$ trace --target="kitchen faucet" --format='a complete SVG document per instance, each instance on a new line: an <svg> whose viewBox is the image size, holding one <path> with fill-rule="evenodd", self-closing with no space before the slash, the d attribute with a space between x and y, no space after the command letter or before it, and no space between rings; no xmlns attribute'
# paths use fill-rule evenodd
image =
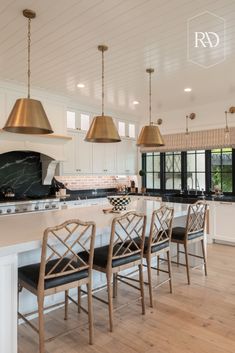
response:
<svg viewBox="0 0 235 353"><path fill-rule="evenodd" d="M92 191L92 195L97 195L97 189L95 189Z"/></svg>
<svg viewBox="0 0 235 353"><path fill-rule="evenodd" d="M200 192L200 187L198 179L196 177L196 193L194 194L198 195L197 194L198 189Z"/></svg>

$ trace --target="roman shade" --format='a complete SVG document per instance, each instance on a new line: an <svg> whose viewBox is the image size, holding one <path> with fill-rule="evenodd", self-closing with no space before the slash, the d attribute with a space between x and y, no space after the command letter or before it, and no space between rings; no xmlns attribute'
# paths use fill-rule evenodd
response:
<svg viewBox="0 0 235 353"><path fill-rule="evenodd" d="M235 146L235 127L230 127L230 133L228 137L225 136L225 132L224 128L207 130L190 132L189 136L184 133L169 134L163 135L165 145L161 147L144 147L139 150L143 153L150 152L164 152L177 151L200 150L206 150L218 148L233 147Z"/></svg>

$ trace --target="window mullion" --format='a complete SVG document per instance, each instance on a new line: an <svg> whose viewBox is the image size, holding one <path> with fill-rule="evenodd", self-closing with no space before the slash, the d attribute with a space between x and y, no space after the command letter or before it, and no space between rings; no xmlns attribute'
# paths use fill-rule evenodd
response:
<svg viewBox="0 0 235 353"><path fill-rule="evenodd" d="M234 193L235 191L235 177L234 179L235 173L235 149L232 149L232 193Z"/></svg>
<svg viewBox="0 0 235 353"><path fill-rule="evenodd" d="M206 188L205 188L206 193L209 193L211 189L211 181L212 177L211 166L211 152L210 150L206 150L205 153L205 174L206 172L205 179L205 184Z"/></svg>

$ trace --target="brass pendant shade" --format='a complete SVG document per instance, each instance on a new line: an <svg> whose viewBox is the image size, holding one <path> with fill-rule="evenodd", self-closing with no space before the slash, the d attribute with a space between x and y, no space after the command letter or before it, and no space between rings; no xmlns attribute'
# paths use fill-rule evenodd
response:
<svg viewBox="0 0 235 353"><path fill-rule="evenodd" d="M30 48L31 38L30 27L31 19L36 18L36 13L30 10L24 10L23 14L28 20L28 98L23 98L17 99L13 108L3 129L8 132L24 134L49 134L53 133L53 131L46 114L41 102L37 100L30 98L30 74L31 76L30 67Z"/></svg>
<svg viewBox="0 0 235 353"><path fill-rule="evenodd" d="M147 125L143 127L142 128L137 141L137 146L144 147L157 147L165 145L159 129L158 126L154 125Z"/></svg>
<svg viewBox="0 0 235 353"><path fill-rule="evenodd" d="M48 134L53 133L53 131L47 117L43 107L40 101L28 98L20 98L22 99L17 99L13 108L3 129L8 132L18 133L25 134Z"/></svg>
<svg viewBox="0 0 235 353"><path fill-rule="evenodd" d="M115 125L113 121L112 117L103 115L104 116L98 116L94 117L91 125L88 131L86 136L85 141L92 142L101 143L105 143L120 142L120 138Z"/></svg>
<svg viewBox="0 0 235 353"><path fill-rule="evenodd" d="M151 120L151 75L154 71L154 69L150 68L145 71L149 74L149 125L144 126L141 130L141 131L137 140L137 146L144 147L159 147L164 145L164 141L157 125L154 125Z"/></svg>
<svg viewBox="0 0 235 353"><path fill-rule="evenodd" d="M105 45L99 45L98 50L102 52L102 115L94 117L90 127L86 135L85 140L85 141L89 142L100 143L111 143L120 142L121 140L118 131L112 118L112 117L104 115L104 51L108 51L108 47Z"/></svg>

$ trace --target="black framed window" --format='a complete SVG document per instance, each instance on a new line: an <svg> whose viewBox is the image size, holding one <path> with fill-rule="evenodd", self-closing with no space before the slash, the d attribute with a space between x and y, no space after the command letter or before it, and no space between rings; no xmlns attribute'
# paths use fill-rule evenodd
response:
<svg viewBox="0 0 235 353"><path fill-rule="evenodd" d="M211 186L212 190L216 187L217 187L226 193L234 191L233 190L233 167L232 148L226 148L222 149L215 149L211 151Z"/></svg>
<svg viewBox="0 0 235 353"><path fill-rule="evenodd" d="M181 152L167 152L163 155L165 155L164 164L164 180L165 190L180 190L181 188L181 171L182 167L181 162Z"/></svg>
<svg viewBox="0 0 235 353"><path fill-rule="evenodd" d="M206 190L206 165L205 150L197 150L195 151L187 151L186 154L186 172L185 170L186 176L186 184L187 182L186 189L189 190Z"/></svg>
<svg viewBox="0 0 235 353"><path fill-rule="evenodd" d="M145 161L146 169L145 168L146 174L145 181L145 185L147 189L155 189L160 190L161 188L161 182L160 178L161 168L161 158L160 153L146 153L145 157Z"/></svg>
<svg viewBox="0 0 235 353"><path fill-rule="evenodd" d="M225 149L203 150L198 150L183 152L149 153L143 154L142 159L142 169L146 171L146 175L143 179L144 186L150 190L168 191L172 190L204 190L208 193L214 190L214 186L218 186L224 193L231 193L235 194L235 178L232 177L235 175L235 149L229 148L223 148Z"/></svg>

